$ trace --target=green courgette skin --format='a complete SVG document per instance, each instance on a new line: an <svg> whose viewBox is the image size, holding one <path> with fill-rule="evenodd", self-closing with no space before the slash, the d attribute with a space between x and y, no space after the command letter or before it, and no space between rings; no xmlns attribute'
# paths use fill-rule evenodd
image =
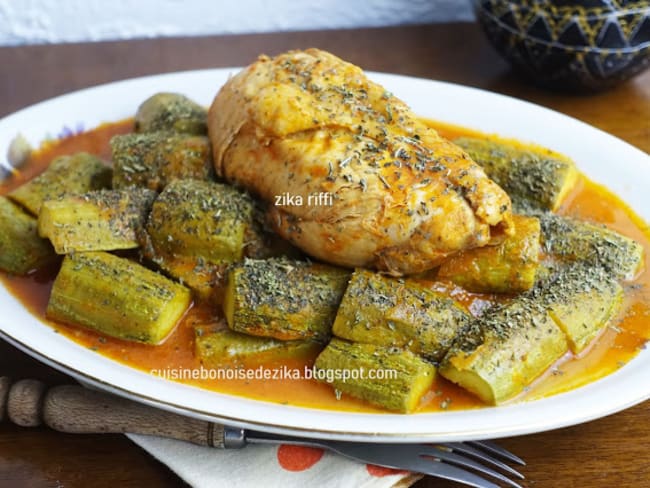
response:
<svg viewBox="0 0 650 488"><path fill-rule="evenodd" d="M0 196L0 270L19 275L24 275L52 261L55 255L50 243L38 235L36 219L27 213L16 204L4 196Z"/></svg>
<svg viewBox="0 0 650 488"><path fill-rule="evenodd" d="M494 306L486 311L481 317L471 322L460 334L440 365L439 373L444 377L476 395L487 404L501 404L518 394L568 350L567 338L547 312L545 304L540 300L527 296L521 296L507 304Z"/></svg>
<svg viewBox="0 0 650 488"><path fill-rule="evenodd" d="M317 379L329 383L337 390L386 409L408 414L416 410L423 395L430 389L437 372L433 365L409 351L398 348L350 342L334 338L316 359L315 368ZM383 375L390 371L389 376L379 378L377 374L371 375L370 370L374 372L381 371ZM356 379L351 374L358 374Z"/></svg>
<svg viewBox="0 0 650 488"><path fill-rule="evenodd" d="M113 136L110 142L114 167L114 171L112 183L115 190L135 185L161 192L167 184L179 179L213 180L214 175L209 141L207 137L167 132L149 132Z"/></svg>
<svg viewBox="0 0 650 488"><path fill-rule="evenodd" d="M266 337L258 337L235 332L227 328L216 328L208 326L196 326L195 331L195 354L201 361L204 366L213 368L231 366L258 364L265 361L282 360L293 358L309 357L318 352L323 348L322 344L312 341L283 341Z"/></svg>
<svg viewBox="0 0 650 488"><path fill-rule="evenodd" d="M218 305L222 303L228 270L228 264L211 264L200 258L144 253L150 260L151 265L167 276L179 282L191 290L194 298L200 302Z"/></svg>
<svg viewBox="0 0 650 488"><path fill-rule="evenodd" d="M538 281L533 289L505 303L495 305L485 311L482 316L472 321L458 336L453 346L443 360L439 370L441 375L480 397L486 403L499 404L509 400L520 392L570 349L573 354L579 354L589 345L620 310L623 291L621 286L613 275L602 267L589 263L573 263L550 267L546 276Z"/></svg>
<svg viewBox="0 0 650 488"><path fill-rule="evenodd" d="M197 298L206 301L214 299L219 302L223 299L220 290L225 284L228 265L241 260L251 252L261 253L265 243L265 238L257 218L255 203L250 196L226 185L209 181L189 180L176 180L168 185L155 201L150 212L142 239L144 255L164 272L181 281L193 290Z"/></svg>
<svg viewBox="0 0 650 488"><path fill-rule="evenodd" d="M100 159L95 156L83 152L54 159L43 173L17 188L8 194L10 198L25 208L35 216L39 215L41 206L44 201L55 199L63 195L74 195L110 187L111 183L112 171L110 167Z"/></svg>
<svg viewBox="0 0 650 488"><path fill-rule="evenodd" d="M158 93L145 100L139 107L135 116L135 132L149 132L166 131L198 135L207 135L207 110L185 96L177 93Z"/></svg>
<svg viewBox="0 0 650 488"><path fill-rule="evenodd" d="M255 205L250 197L229 186L219 183L191 180L176 180L167 186L154 203L146 226L146 230L156 251L163 254L199 257L210 263L229 263L241 260L244 256L247 239L252 239L256 230L254 218Z"/></svg>
<svg viewBox="0 0 650 488"><path fill-rule="evenodd" d="M484 293L499 293L512 294L524 292L530 289L534 286L540 262L541 245L540 240L540 224L538 218L517 215L513 215L513 221L515 229L514 235L508 236L499 244L463 251L447 260L440 266L437 277L451 281L469 291Z"/></svg>
<svg viewBox="0 0 650 488"><path fill-rule="evenodd" d="M587 348L590 344L617 314L621 308L623 296L623 289L613 276L601 267L580 263L575 263L562 268L534 292L544 304L553 320L565 334L572 352L577 355Z"/></svg>
<svg viewBox="0 0 650 488"><path fill-rule="evenodd" d="M358 268L353 274L337 313L332 330L335 336L352 341L387 346L403 347L434 361L440 360L449 348L458 332L467 323L469 316L450 298L440 295L412 280L392 278Z"/></svg>
<svg viewBox="0 0 650 488"><path fill-rule="evenodd" d="M61 269L54 282L46 312L48 318L69 324L83 326L117 338L151 344L157 344L164 340L191 305L191 295L188 289L130 260L104 252L71 253L64 259Z"/></svg>
<svg viewBox="0 0 650 488"><path fill-rule="evenodd" d="M511 198L515 210L523 214L530 209L543 210L556 210L567 193L574 185L577 179L578 172L573 162L567 159L562 159L550 153L546 154L542 149L536 151L521 149L514 145L503 142L467 137L462 137L453 141L467 152L471 158L483 167L487 175L505 190Z"/></svg>
<svg viewBox="0 0 650 488"><path fill-rule="evenodd" d="M542 245L545 252L561 262L581 262L600 267L618 279L628 280L634 278L643 265L644 252L642 247L639 243L610 229L603 225L598 225L548 213L539 214L542 233Z"/></svg>
<svg viewBox="0 0 650 488"><path fill-rule="evenodd" d="M139 247L139 238L154 200L158 194L148 189L133 187L126 190L100 190L79 195L69 195L46 201L42 205L38 220L40 236L49 238L58 254L85 251L107 251L125 249L133 249Z"/></svg>
<svg viewBox="0 0 650 488"><path fill-rule="evenodd" d="M324 342L330 337L332 324L350 276L348 271L327 266L280 258L274 258L267 260L256 260L248 259L231 267L224 302L224 310L228 325L233 330L248 334L286 340L310 339Z"/></svg>

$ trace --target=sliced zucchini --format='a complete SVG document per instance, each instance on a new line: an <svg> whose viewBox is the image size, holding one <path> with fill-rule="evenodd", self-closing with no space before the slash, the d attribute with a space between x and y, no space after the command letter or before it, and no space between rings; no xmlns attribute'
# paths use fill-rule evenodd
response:
<svg viewBox="0 0 650 488"><path fill-rule="evenodd" d="M331 333L331 327L350 275L347 271L327 266L279 258L265 260L257 260L247 259L243 262L232 266L228 276L228 281L224 302L224 310L228 325L232 330L253 335L276 338L282 340L311 339L321 341L327 340Z"/></svg>
<svg viewBox="0 0 650 488"><path fill-rule="evenodd" d="M4 196L0 196L0 269L13 274L24 275L50 262L54 256L54 252L48 241L39 237L37 230L37 222L35 218L28 214L24 210Z"/></svg>
<svg viewBox="0 0 650 488"><path fill-rule="evenodd" d="M188 289L130 260L104 252L86 252L67 255L54 283L46 312L48 318L70 324L83 326L117 338L157 345L170 333L191 304L191 295Z"/></svg>
<svg viewBox="0 0 650 488"><path fill-rule="evenodd" d="M440 365L439 373L444 377L476 395L487 404L501 404L518 394L568 350L567 338L547 312L543 302L527 296L523 296L505 305L496 305L484 312L482 316L469 324L460 334Z"/></svg>
<svg viewBox="0 0 650 488"><path fill-rule="evenodd" d="M258 233L257 224L254 218L255 204L249 196L227 185L207 181L189 180L177 180L167 186L154 203L146 226L146 230L155 252L159 254L201 258L207 262L216 264L240 261L244 256L247 243L255 240Z"/></svg>
<svg viewBox="0 0 650 488"><path fill-rule="evenodd" d="M616 314L620 308L623 296L623 290L619 283L608 273L599 267L577 264L562 270L545 284L540 294L547 305L550 315L567 337L572 352L577 354L584 350Z"/></svg>
<svg viewBox="0 0 650 488"><path fill-rule="evenodd" d="M266 236L259 226L255 204L251 197L229 186L213 182L193 180L177 180L167 186L154 203L146 225L146 232L142 235L144 255L167 274L181 281L192 289L196 297L202 300L213 300L219 304L223 298L220 288L224 286L228 264L239 261L251 252L263 254L266 243Z"/></svg>
<svg viewBox="0 0 650 488"><path fill-rule="evenodd" d="M145 250L145 255L165 274L177 280L192 290L194 296L197 300L215 305L223 304L229 268L229 263L211 263L200 257L174 255L154 252L149 246L149 250ZM268 256L267 251L273 248L265 248L263 252L257 253L262 247L252 247L250 240L245 247L247 256L252 250L254 255Z"/></svg>
<svg viewBox="0 0 650 488"><path fill-rule="evenodd" d="M447 279L472 292L493 293L519 293L530 289L534 286L536 275L540 261L540 224L538 218L513 215L513 221L516 232L511 236L507 236L500 244L463 251L444 262L439 269L437 277L443 279Z"/></svg>
<svg viewBox="0 0 650 488"><path fill-rule="evenodd" d="M574 163L570 160L544 150L524 150L513 144L469 137L463 137L453 141L467 151L474 161L483 167L487 175L505 190L512 199L514 209L523 212L529 209L549 210L553 211L557 209L564 198L576 182L578 173Z"/></svg>
<svg viewBox="0 0 650 488"><path fill-rule="evenodd" d="M435 367L411 352L398 348L348 342L334 337L326 348L318 356L315 363L315 375L319 380L330 384L337 390L386 409L406 413L416 410L423 395L430 389L436 374Z"/></svg>
<svg viewBox="0 0 650 488"><path fill-rule="evenodd" d="M66 254L75 251L105 251L138 248L138 236L144 227L145 221L156 195L153 191L136 187L125 190L100 190L79 195L69 195L45 201L42 205L38 220L39 234L51 241L57 253Z"/></svg>
<svg viewBox="0 0 650 488"><path fill-rule="evenodd" d="M353 341L388 346L403 347L434 361L440 360L449 348L458 332L467 322L469 317L454 301L420 285L415 281L391 278L365 270L358 269L354 272L344 295L333 325L332 333L336 336Z"/></svg>
<svg viewBox="0 0 650 488"><path fill-rule="evenodd" d="M213 171L209 141L207 137L165 132L152 132L121 135L114 136L111 140L112 157L114 166L113 182L113 188L118 189L130 186L140 186L161 192L165 186L173 181L180 179L186 179L209 180L213 179Z"/></svg>
<svg viewBox="0 0 650 488"><path fill-rule="evenodd" d="M608 228L603 225L596 225L570 218L545 213L540 216L542 235L542 244L545 251L561 261L579 261L602 267L614 277L627 280L634 278L642 267L644 254L643 248L639 243Z"/></svg>
<svg viewBox="0 0 650 488"><path fill-rule="evenodd" d="M145 100L139 107L135 116L135 132L146 132L167 131L200 135L207 135L207 110L185 96L177 93L158 93Z"/></svg>
<svg viewBox="0 0 650 488"><path fill-rule="evenodd" d="M59 157L53 160L44 172L9 193L8 197L20 204L35 216L39 215L42 203L47 200L55 199L63 195L70 195L79 194L110 187L112 171L103 161L95 156L85 153L79 153L72 155Z"/></svg>
<svg viewBox="0 0 650 488"><path fill-rule="evenodd" d="M282 359L309 357L322 349L323 345L313 341L282 341L271 338L253 336L236 332L229 329L223 329L207 326L196 326L195 331L195 353L205 367L220 367Z"/></svg>
<svg viewBox="0 0 650 488"><path fill-rule="evenodd" d="M214 305L222 305L228 271L228 265L207 263L203 258L156 254L145 252L146 256L152 257L152 261L158 269L190 289L197 300L203 302L208 302Z"/></svg>

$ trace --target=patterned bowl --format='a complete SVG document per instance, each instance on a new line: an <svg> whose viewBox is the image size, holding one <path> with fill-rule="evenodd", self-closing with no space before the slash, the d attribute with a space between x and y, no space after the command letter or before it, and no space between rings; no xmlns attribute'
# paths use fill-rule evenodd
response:
<svg viewBox="0 0 650 488"><path fill-rule="evenodd" d="M637 74L650 66L650 0L475 0L474 4L477 17L491 43L517 69L539 84L547 87L568 91L595 91L608 88Z"/></svg>

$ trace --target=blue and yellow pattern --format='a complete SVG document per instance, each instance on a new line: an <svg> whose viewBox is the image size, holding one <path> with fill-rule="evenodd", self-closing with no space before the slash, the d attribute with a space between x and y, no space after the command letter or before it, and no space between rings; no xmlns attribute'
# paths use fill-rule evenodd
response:
<svg viewBox="0 0 650 488"><path fill-rule="evenodd" d="M516 67L538 83L550 87L568 90L597 90L610 87L633 76L650 66L650 0L476 0L475 5L478 18L488 37L500 53Z"/></svg>

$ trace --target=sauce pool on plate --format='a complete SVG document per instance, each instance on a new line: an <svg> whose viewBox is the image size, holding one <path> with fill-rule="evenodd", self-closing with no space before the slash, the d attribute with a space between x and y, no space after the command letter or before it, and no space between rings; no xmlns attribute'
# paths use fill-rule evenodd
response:
<svg viewBox="0 0 650 488"><path fill-rule="evenodd" d="M191 377L191 371L200 371L200 362L194 355L194 325L218 322L218 313L205 305L193 307L163 344L156 346L128 342L104 336L89 330L48 321L45 314L49 293L58 268L58 264L23 277L0 274L3 283L35 316L72 340L105 356L137 369L162 375L187 374L185 378L169 378L212 390L267 401L308 407L363 412L384 412L346 395L337 395L330 386L305 377L315 358L292 359L247 365L249 369L265 368L272 377L264 379L246 378L241 375L230 375L216 379ZM650 336L650 304L648 258L650 251L650 233L645 223L622 201L606 189L581 175L576 185L563 202L557 213L601 223L634 239L643 246L646 260L644 270L633 280L625 284L625 300L620 314L591 346L576 358L569 352L518 397L514 401L531 400L573 389L602 377L620 368L644 347ZM0 194L4 194L40 173L55 156L85 151L110 160L109 141L113 135L132 132L132 119L119 122L105 124L93 130L46 143L29 160L19 175L0 185ZM424 396L420 411L459 410L484 406L482 402L466 391L438 376L428 393ZM483 308L497 297L465 292L451 284L430 282L429 286L451 295L471 310ZM450 140L461 136L488 137L472 130L431 121L426 122Z"/></svg>

